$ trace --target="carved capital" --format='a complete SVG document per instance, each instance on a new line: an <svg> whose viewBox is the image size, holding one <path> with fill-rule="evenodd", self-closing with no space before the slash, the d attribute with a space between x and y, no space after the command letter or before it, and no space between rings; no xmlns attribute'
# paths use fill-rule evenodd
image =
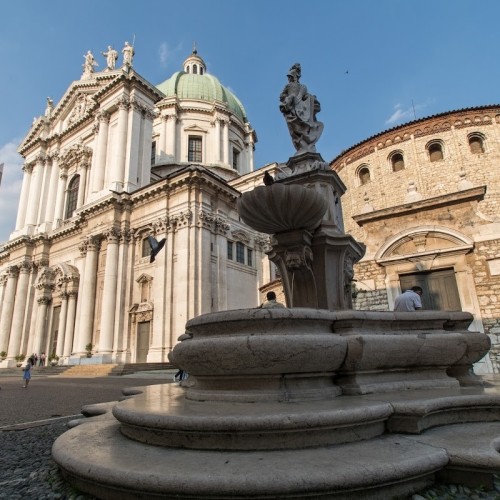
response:
<svg viewBox="0 0 500 500"><path fill-rule="evenodd" d="M52 299L49 297L45 295L41 295L41 296L37 298L37 301L38 305L49 305Z"/></svg>
<svg viewBox="0 0 500 500"><path fill-rule="evenodd" d="M18 266L14 265L12 265L8 267L5 272L7 277L10 278L17 278L19 275L19 270Z"/></svg>
<svg viewBox="0 0 500 500"><path fill-rule="evenodd" d="M121 235L121 231L118 229L113 227L103 233L103 235L109 243L118 243L119 240Z"/></svg>
<svg viewBox="0 0 500 500"><path fill-rule="evenodd" d="M132 241L134 234L134 233L131 229L127 229L120 232L120 242L123 243L129 243Z"/></svg>
<svg viewBox="0 0 500 500"><path fill-rule="evenodd" d="M81 243L78 248L82 256L84 256L90 251L98 251L100 248L100 242L101 244L99 237L95 236L87 236Z"/></svg>
<svg viewBox="0 0 500 500"><path fill-rule="evenodd" d="M130 106L130 101L126 96L122 95L117 99L116 104L119 110L128 110Z"/></svg>
<svg viewBox="0 0 500 500"><path fill-rule="evenodd" d="M42 152L41 152L37 154L35 159L37 164L45 165L45 164L47 160L47 156Z"/></svg>
<svg viewBox="0 0 500 500"><path fill-rule="evenodd" d="M31 174L33 170L33 164L31 163L25 163L22 168L23 171L27 174Z"/></svg>
<svg viewBox="0 0 500 500"><path fill-rule="evenodd" d="M8 276L6 274L2 274L1 276L0 274L0 286L5 286L7 282Z"/></svg>
<svg viewBox="0 0 500 500"><path fill-rule="evenodd" d="M31 262L27 261L22 261L18 266L19 272L25 274L30 274L33 268L33 264Z"/></svg>
<svg viewBox="0 0 500 500"><path fill-rule="evenodd" d="M170 225L178 229L179 228L187 226L191 222L193 218L193 214L191 210L186 210L188 211L178 213L178 214L170 216L169 221Z"/></svg>
<svg viewBox="0 0 500 500"><path fill-rule="evenodd" d="M110 113L104 110L99 110L96 114L96 118L98 122L109 123L110 119Z"/></svg>

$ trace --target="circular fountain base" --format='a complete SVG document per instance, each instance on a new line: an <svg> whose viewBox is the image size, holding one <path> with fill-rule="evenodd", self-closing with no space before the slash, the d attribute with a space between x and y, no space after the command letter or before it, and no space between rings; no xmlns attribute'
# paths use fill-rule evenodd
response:
<svg viewBox="0 0 500 500"><path fill-rule="evenodd" d="M492 474L500 469L498 446L500 434L500 391L460 385L479 382L468 374L470 365L482 357L490 344L487 335L466 331L472 317L466 313L419 313L418 319L411 314L321 311L309 309L253 309L203 315L188 322L186 335L172 353L172 360L191 374L184 387L173 384L147 387L142 393L116 404L110 414L91 420L62 435L54 444L53 455L66 477L79 488L100 498L268 499L327 498L385 499L410 494L434 482L438 473L468 467L471 473ZM473 447L465 434L477 436ZM431 432L439 446L424 437ZM452 432L466 421L466 428Z"/></svg>

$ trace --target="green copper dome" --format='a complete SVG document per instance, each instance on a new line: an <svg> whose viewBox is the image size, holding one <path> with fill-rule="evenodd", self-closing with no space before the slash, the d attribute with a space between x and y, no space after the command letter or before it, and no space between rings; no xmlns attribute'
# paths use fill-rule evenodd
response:
<svg viewBox="0 0 500 500"><path fill-rule="evenodd" d="M193 54L186 59L184 66L187 71L180 71L175 73L167 80L156 86L167 97L175 96L179 99L190 99L207 101L211 103L217 101L225 103L232 112L241 120L245 123L247 121L245 109L239 100L232 92L222 85L218 79L212 75L206 73L203 60L193 50Z"/></svg>

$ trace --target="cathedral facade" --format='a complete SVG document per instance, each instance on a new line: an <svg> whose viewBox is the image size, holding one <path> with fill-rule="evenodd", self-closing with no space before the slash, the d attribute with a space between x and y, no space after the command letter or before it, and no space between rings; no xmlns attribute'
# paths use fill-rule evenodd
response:
<svg viewBox="0 0 500 500"><path fill-rule="evenodd" d="M189 318L213 311L257 306L260 301L259 287L272 279L270 266L264 254L267 239L240 224L235 205L239 194L262 180L254 173L253 154L257 137L238 98L206 70L205 63L195 50L185 61L182 70L155 87L133 69L133 46L124 45L122 66L117 67L118 52L108 47L106 69L97 73L92 52L86 54L82 78L72 83L57 104L48 98L45 115L35 119L18 152L24 157L24 176L15 229L0 251L0 366L12 366L17 355L43 352L65 364L92 363L165 362ZM148 235L165 245L153 261Z"/></svg>
<svg viewBox="0 0 500 500"><path fill-rule="evenodd" d="M486 106L448 112L411 122L380 133L342 152L331 164L348 188L343 203L346 231L366 244L366 255L356 266L353 292L356 297L356 309L393 310L395 296L413 286L423 287L423 309L469 311L476 318L469 329L489 333L493 347L481 370L499 372L500 336L500 106Z"/></svg>

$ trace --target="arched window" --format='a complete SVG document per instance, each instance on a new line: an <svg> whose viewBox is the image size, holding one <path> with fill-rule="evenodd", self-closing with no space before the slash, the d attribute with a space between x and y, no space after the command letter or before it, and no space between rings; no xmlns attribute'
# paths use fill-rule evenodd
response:
<svg viewBox="0 0 500 500"><path fill-rule="evenodd" d="M66 208L65 215L65 219L71 218L74 212L77 207L78 194L80 181L80 176L76 175L69 184L67 191Z"/></svg>
<svg viewBox="0 0 500 500"><path fill-rule="evenodd" d="M195 63L193 66L193 74L197 74L198 73L197 69L198 71L198 67Z"/></svg>
<svg viewBox="0 0 500 500"><path fill-rule="evenodd" d="M435 143L431 143L428 147L429 158L431 162L433 162L443 160L444 157L443 150L441 143L437 142L433 142Z"/></svg>
<svg viewBox="0 0 500 500"><path fill-rule="evenodd" d="M362 185L366 184L371 180L370 171L368 167L367 166L363 166L363 167L359 169L358 174L360 185Z"/></svg>
<svg viewBox="0 0 500 500"><path fill-rule="evenodd" d="M473 135L469 136L469 145L471 153L476 154L480 154L485 152L483 139L481 136L477 135Z"/></svg>
<svg viewBox="0 0 500 500"><path fill-rule="evenodd" d="M202 75L203 75L203 66L200 66L200 69L199 74Z"/></svg>
<svg viewBox="0 0 500 500"><path fill-rule="evenodd" d="M402 154L400 153L395 153L390 157L393 172L397 172L403 170L404 170L405 166L404 158Z"/></svg>

